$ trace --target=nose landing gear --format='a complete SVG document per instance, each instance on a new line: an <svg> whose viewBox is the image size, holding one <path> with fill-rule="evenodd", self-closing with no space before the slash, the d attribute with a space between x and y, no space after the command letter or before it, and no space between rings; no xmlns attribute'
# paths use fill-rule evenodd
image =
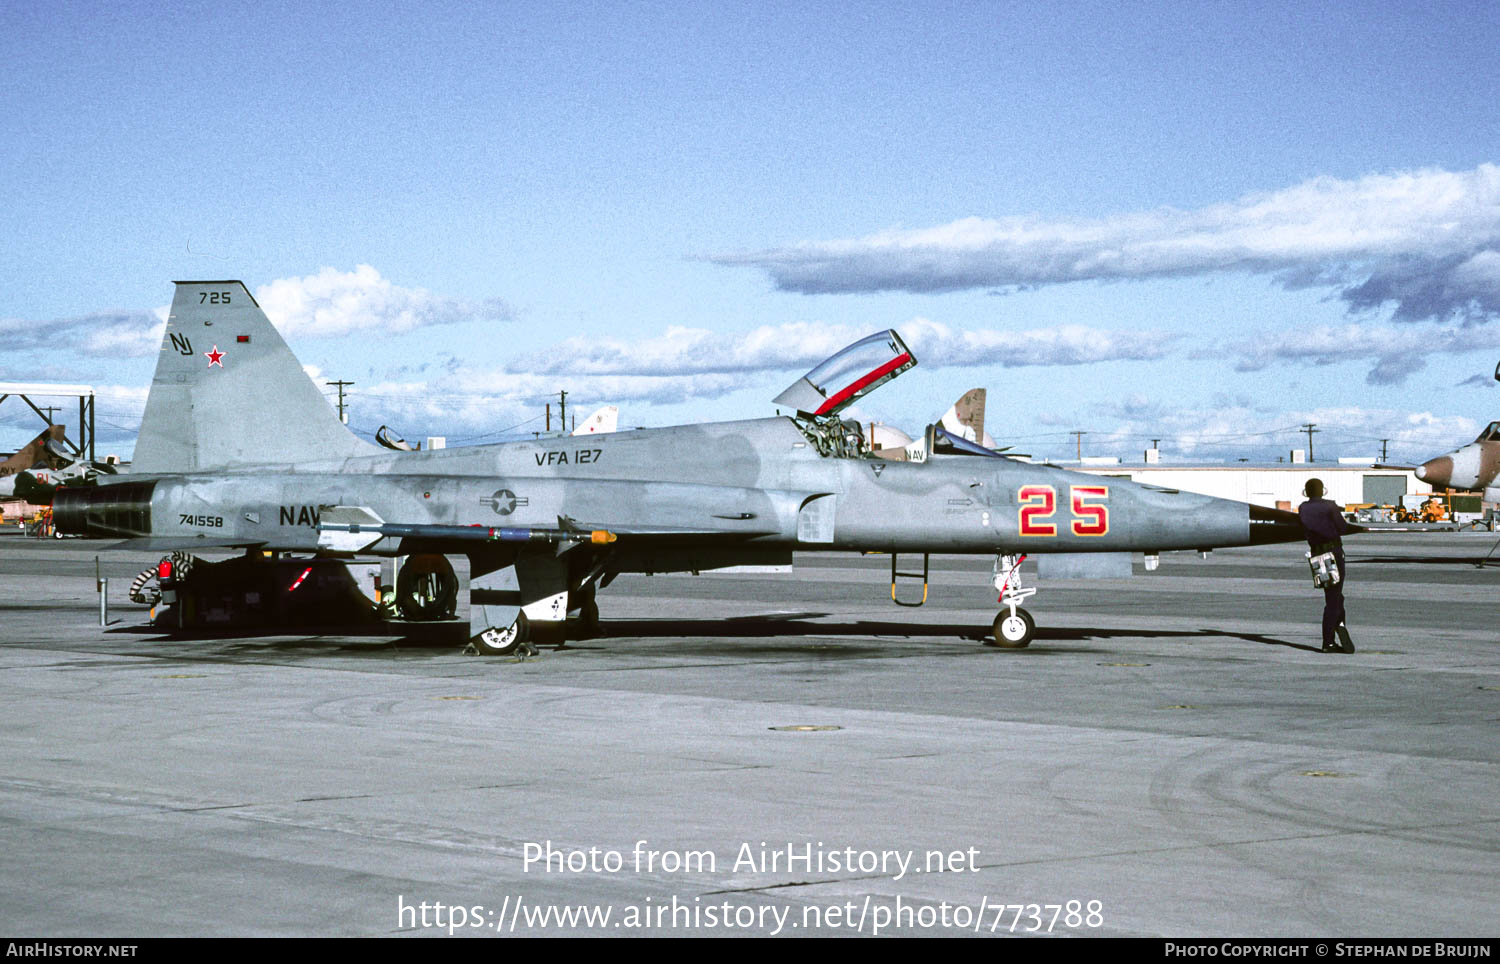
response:
<svg viewBox="0 0 1500 964"><path fill-rule="evenodd" d="M1003 648L1026 648L1035 635L1035 621L1031 614L1018 604L1038 592L1037 588L1023 588L1020 579L1020 565L1026 559L1026 554L1010 555L1001 554L996 557L994 572L994 585L1000 593L999 602L1008 608L996 616L992 627L993 641L985 644Z"/></svg>

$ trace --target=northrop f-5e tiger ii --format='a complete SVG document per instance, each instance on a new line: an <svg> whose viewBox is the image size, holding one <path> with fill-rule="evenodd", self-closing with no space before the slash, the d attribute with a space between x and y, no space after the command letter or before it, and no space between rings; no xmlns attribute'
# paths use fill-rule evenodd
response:
<svg viewBox="0 0 1500 964"><path fill-rule="evenodd" d="M587 624L598 621L595 593L622 573L689 572L743 565L790 565L794 550L993 555L1001 608L992 630L999 646L1027 646L1036 628L1016 577L1024 555L1103 563L1110 574L1127 573L1132 555L1301 540L1296 515L1274 509L1024 462L935 424L909 445L880 446L842 413L855 400L918 363L894 329L863 338L816 367L774 400L791 415L421 451L388 451L356 437L338 418L241 281L178 282L130 473L91 488L63 488L55 498L54 518L60 532L126 539L122 546L179 550L225 548L306 553L434 558L452 580L451 557L468 557L471 645L484 654L510 653L534 637L562 638L570 611ZM442 615L405 602L408 618Z"/></svg>

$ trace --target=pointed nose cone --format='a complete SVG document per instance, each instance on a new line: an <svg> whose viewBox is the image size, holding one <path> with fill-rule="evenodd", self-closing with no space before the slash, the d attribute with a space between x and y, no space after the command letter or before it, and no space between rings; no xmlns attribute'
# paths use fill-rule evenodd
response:
<svg viewBox="0 0 1500 964"><path fill-rule="evenodd" d="M1414 473L1418 479L1436 486L1446 486L1450 484L1454 466L1452 457L1443 456L1427 461L1417 468Z"/></svg>

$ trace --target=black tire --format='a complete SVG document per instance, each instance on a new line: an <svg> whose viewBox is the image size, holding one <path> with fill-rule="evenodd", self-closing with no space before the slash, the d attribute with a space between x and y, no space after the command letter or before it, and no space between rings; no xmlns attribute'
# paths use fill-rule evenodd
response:
<svg viewBox="0 0 1500 964"><path fill-rule="evenodd" d="M529 621L524 613L518 613L515 622L505 629L490 629L471 638L470 643L480 655L502 656L513 654L529 641L530 635Z"/></svg>
<svg viewBox="0 0 1500 964"><path fill-rule="evenodd" d="M1008 608L998 614L992 625L993 647L1017 649L1028 647L1035 634L1035 621L1029 612L1023 608L1017 607L1013 618Z"/></svg>
<svg viewBox="0 0 1500 964"><path fill-rule="evenodd" d="M431 621L449 618L454 614L458 590L458 580L447 558L440 554L422 554L409 557L398 575L396 588L397 606L403 618L415 621Z"/></svg>

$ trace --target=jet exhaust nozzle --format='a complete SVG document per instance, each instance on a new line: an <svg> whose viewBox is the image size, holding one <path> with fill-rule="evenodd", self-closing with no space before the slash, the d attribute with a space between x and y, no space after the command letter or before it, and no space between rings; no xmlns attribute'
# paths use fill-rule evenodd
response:
<svg viewBox="0 0 1500 964"><path fill-rule="evenodd" d="M151 502L157 482L153 480L142 482L123 482L109 485L81 487L65 486L58 488L53 498L53 520L58 532L65 535L77 535L101 538L134 538L151 535Z"/></svg>

